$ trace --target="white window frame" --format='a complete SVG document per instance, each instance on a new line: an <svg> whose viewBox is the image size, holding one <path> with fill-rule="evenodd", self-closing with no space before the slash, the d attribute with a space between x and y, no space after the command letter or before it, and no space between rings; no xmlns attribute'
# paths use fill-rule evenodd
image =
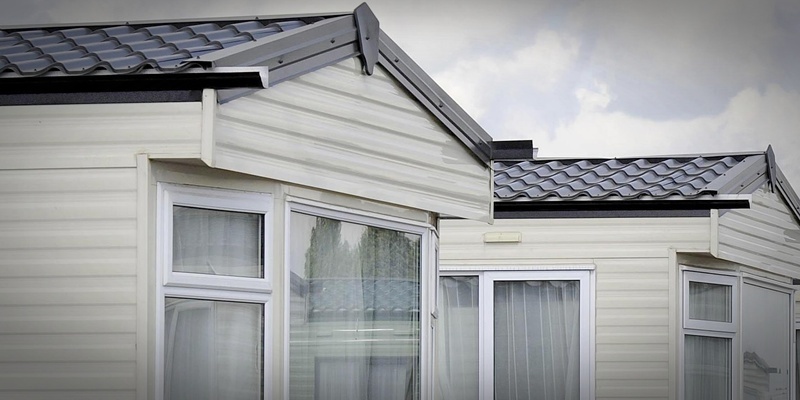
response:
<svg viewBox="0 0 800 400"><path fill-rule="evenodd" d="M794 321L794 288L762 277L745 272L707 269L680 265L682 275L680 300L682 309L679 349L679 389L678 399L685 399L685 336L690 335L724 338L731 339L731 393L732 399L738 399L742 393L743 378L742 342L741 338L742 326L741 310L743 285L748 284L787 294L790 300L788 321ZM732 322L702 321L689 319L688 298L689 293L688 284L689 280L707 283L732 285ZM791 390L797 390L797 382L794 382L794 367L791 355L795 349L792 345L795 335L795 329L800 329L800 320L793 325L789 322L790 334L790 340L788 345L790 349L790 395L796 394Z"/></svg>
<svg viewBox="0 0 800 400"><path fill-rule="evenodd" d="M478 388L481 399L493 399L494 392L494 283L498 281L579 281L580 305L580 400L594 400L595 328L594 330L595 303L594 266L576 266L567 270L552 269L547 267L507 270L449 270L440 272L441 277L461 276L466 277L478 276L478 345L479 373Z"/></svg>
<svg viewBox="0 0 800 400"><path fill-rule="evenodd" d="M432 253L431 244L437 240L434 227L426 223L378 214L361 210L356 210L300 198L288 197L286 202L285 227L286 237L285 246L284 303L290 304L291 289L290 285L291 247L291 214L294 212L346 222L376 227L420 235L420 319L419 323L420 331L419 356L420 368L420 400L432 400L433 388L433 356L426 350L432 347L432 330L424 328L432 325L432 317L435 312L435 301L430 301L430 284L438 285L438 282L427 282L430 275L430 268L436 268L435 264L431 265ZM284 341L285 355L283 368L284 372L284 398L290 398L290 367L291 353L289 344L290 338L290 313L287 308L284 317Z"/></svg>
<svg viewBox="0 0 800 400"><path fill-rule="evenodd" d="M740 392L740 358L739 353L740 309L741 299L739 295L740 291L741 279L737 273L681 266L682 279L680 300L682 313L679 346L679 388L678 399L685 399L685 339L687 335L731 339L731 399L737 399ZM731 294L732 322L725 322L694 320L689 318L689 281L732 286Z"/></svg>
<svg viewBox="0 0 800 400"><path fill-rule="evenodd" d="M689 329L705 331L728 332L736 332L739 325L739 292L738 277L734 276L708 273L691 270L685 270L683 274L683 292L684 296L683 307L683 325L684 329ZM688 299L690 282L697 282L727 286L731 286L731 322L712 321L702 320L694 320L689 318L689 303Z"/></svg>
<svg viewBox="0 0 800 400"><path fill-rule="evenodd" d="M170 238L169 242L159 243L163 246L160 256L163 283L167 286L178 286L196 288L220 288L230 290L252 291L268 293L272 291L271 276L271 234L272 198L268 194L196 187L159 183L160 226L163 238ZM175 205L217 210L258 214L264 215L262 228L264 260L264 273L262 278L227 276L172 271L172 223L173 209Z"/></svg>
<svg viewBox="0 0 800 400"><path fill-rule="evenodd" d="M795 329L796 323L792 323L795 319L794 309L795 305L794 288L787 284L783 284L773 281L768 281L763 278L747 273L742 273L742 285L748 285L755 286L787 295L789 302L788 315L786 315L786 319L789 331L789 339L787 345L790 349L789 354L789 398L796 396L795 391L797 387L794 381L795 371L794 357L796 350L793 345L795 341ZM738 353L742 354L742 349L740 348ZM741 382L744 383L744 378L742 375ZM741 372L743 375L743 368Z"/></svg>
<svg viewBox="0 0 800 400"><path fill-rule="evenodd" d="M166 365L165 310L166 297L203 300L253 303L263 305L263 335L262 350L263 380L264 388L263 399L268 400L272 397L271 377L272 341L272 279L272 212L273 200L270 194L158 182L157 186L156 245L156 263L155 380L155 400L164 399ZM179 272L172 271L172 226L174 205L259 214L263 216L262 240L264 272L261 278L238 277Z"/></svg>

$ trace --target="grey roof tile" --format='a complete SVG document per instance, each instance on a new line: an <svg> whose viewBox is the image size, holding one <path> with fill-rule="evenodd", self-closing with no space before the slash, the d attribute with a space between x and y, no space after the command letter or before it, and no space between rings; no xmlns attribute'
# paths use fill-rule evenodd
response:
<svg viewBox="0 0 800 400"><path fill-rule="evenodd" d="M623 159L531 160L516 162L494 162L495 197L499 201L612 200L653 199L683 198L688 199L716 193L706 189L710 183L722 177L725 173L752 154L739 155L683 157L660 157Z"/></svg>
<svg viewBox="0 0 800 400"><path fill-rule="evenodd" d="M114 73L134 73L148 67L160 72L173 72L200 66L191 62L196 57L256 40L288 30L304 26L305 22L298 20L275 22L255 20L222 23L201 23L186 25L155 23L151 25L120 25L108 27L79 27L51 30L37 28L33 29L8 31L0 29L0 78L43 75L53 71L74 75L90 74L99 69Z"/></svg>

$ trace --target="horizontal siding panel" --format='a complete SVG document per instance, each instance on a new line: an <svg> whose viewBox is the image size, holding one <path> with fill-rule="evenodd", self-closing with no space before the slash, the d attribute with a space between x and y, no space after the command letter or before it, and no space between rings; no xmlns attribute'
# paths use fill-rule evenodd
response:
<svg viewBox="0 0 800 400"><path fill-rule="evenodd" d="M701 251L709 251L709 222L707 218L599 219L508 220L498 220L492 225L471 221L442 220L441 255L443 264L457 264L461 260L471 263L477 260L496 262L507 259L554 259L629 259L633 261L650 258L667 259L670 248L691 249ZM483 243L483 235L488 232L517 232L521 234L521 243ZM621 263L618 268L637 269L635 264ZM651 267L644 266L645 271Z"/></svg>
<svg viewBox="0 0 800 400"><path fill-rule="evenodd" d="M752 208L745 210L735 210L726 213L719 218L718 227L719 234L718 257L773 272L800 278L800 227L783 200L775 193L769 193L761 189L753 194Z"/></svg>
<svg viewBox="0 0 800 400"><path fill-rule="evenodd" d="M450 134L381 69L377 68L373 76L364 76L353 60L349 60L219 106L214 132L213 166L301 185L350 194L379 201L456 216L488 220L491 197L489 168L479 161L455 138Z"/></svg>
<svg viewBox="0 0 800 400"><path fill-rule="evenodd" d="M3 278L46 277L69 277L134 276L136 272L136 248L103 248L89 247L87 248L71 248L49 249L45 251L35 248L7 250L2 251L3 256L0 260L0 269Z"/></svg>
<svg viewBox="0 0 800 400"><path fill-rule="evenodd" d="M135 396L137 308L136 241L137 176L135 168L89 168L77 169L0 170L0 201L4 206L0 212L0 398L130 398Z"/></svg>
<svg viewBox="0 0 800 400"><path fill-rule="evenodd" d="M180 103L96 104L77 105L9 106L0 108L0 118L3 122L0 137L0 169L72 168L81 167L134 167L136 154L179 155L183 157L200 156L200 136L201 106L199 102Z"/></svg>
<svg viewBox="0 0 800 400"><path fill-rule="evenodd" d="M10 334L0 335L0 363L19 362L86 362L109 361L135 361L135 334L115 334L42 334L38 335L22 334Z"/></svg>
<svg viewBox="0 0 800 400"><path fill-rule="evenodd" d="M129 389L134 389L135 381L135 363L94 362L40 363L28 362L30 363L0 363L0 396L4 390L10 391L21 390L85 390L88 386L98 390Z"/></svg>
<svg viewBox="0 0 800 400"><path fill-rule="evenodd" d="M135 300L135 289L136 277L38 277L36 278L10 278L0 279L0 305L86 305L95 304L99 305L118 304L133 304Z"/></svg>
<svg viewBox="0 0 800 400"><path fill-rule="evenodd" d="M46 391L39 390L35 391L0 390L0 394L2 395L4 400L106 400L110 399L119 400L132 400L136 399L136 391L128 390L98 391L69 390L71 391L57 389Z"/></svg>
<svg viewBox="0 0 800 400"><path fill-rule="evenodd" d="M669 388L664 381L649 381L627 380L621 380L619 381L605 381L603 385L598 384L596 391L596 398L601 399L620 399L631 398L635 399L658 398L667 399L669 395Z"/></svg>
<svg viewBox="0 0 800 400"><path fill-rule="evenodd" d="M667 362L669 357L668 344L662 344L658 345L652 344L622 344L618 345L604 344L605 345L597 344L596 359L599 362L613 362L630 361L637 362L660 361Z"/></svg>
<svg viewBox="0 0 800 400"><path fill-rule="evenodd" d="M623 363L606 361L604 362L598 362L597 365L596 379L618 381L620 376L624 376L634 380L638 379L659 380L668 378L669 368L667 362L629 362Z"/></svg>

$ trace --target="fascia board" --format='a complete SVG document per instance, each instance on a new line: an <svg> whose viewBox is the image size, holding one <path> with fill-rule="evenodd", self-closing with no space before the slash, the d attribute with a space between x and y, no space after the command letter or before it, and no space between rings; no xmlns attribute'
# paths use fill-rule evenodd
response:
<svg viewBox="0 0 800 400"><path fill-rule="evenodd" d="M787 179L779 167L776 166L775 170L777 177L775 185L785 201L786 201L788 207L794 215L796 222L800 223L800 199L789 183Z"/></svg>
<svg viewBox="0 0 800 400"><path fill-rule="evenodd" d="M720 194L734 194L743 193L748 194L754 191L763 184L767 182L767 166L764 154L750 156L741 161L732 168L700 190L700 192L712 192Z"/></svg>
<svg viewBox="0 0 800 400"><path fill-rule="evenodd" d="M355 42L357 38L357 30L354 17L350 15L330 19L270 36L248 43L213 52L190 61L193 62L208 63L213 66L245 66L264 65L269 66L271 71L277 70L279 66L289 62L284 57L302 49L308 49L315 44L328 43L315 51L319 53L345 45L349 42ZM341 37L345 37L344 44Z"/></svg>
<svg viewBox="0 0 800 400"><path fill-rule="evenodd" d="M378 62L415 97L434 115L481 161L489 165L491 158L492 138L443 90L405 53L381 30L380 36L379 55Z"/></svg>

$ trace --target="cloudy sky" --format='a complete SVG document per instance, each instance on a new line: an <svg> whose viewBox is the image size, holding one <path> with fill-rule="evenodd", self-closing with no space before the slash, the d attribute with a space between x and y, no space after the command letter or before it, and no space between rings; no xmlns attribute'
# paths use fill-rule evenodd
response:
<svg viewBox="0 0 800 400"><path fill-rule="evenodd" d="M800 0L697 0L693 1L605 0L502 0L494 1L454 0L374 0L368 2L388 34L496 139L532 138L543 156L621 156L761 151L772 143L780 165L797 191L800 186ZM5 13L0 16L1 25L259 15L352 11L360 2L336 0L291 1L249 0L202 1L114 0L1 0Z"/></svg>

